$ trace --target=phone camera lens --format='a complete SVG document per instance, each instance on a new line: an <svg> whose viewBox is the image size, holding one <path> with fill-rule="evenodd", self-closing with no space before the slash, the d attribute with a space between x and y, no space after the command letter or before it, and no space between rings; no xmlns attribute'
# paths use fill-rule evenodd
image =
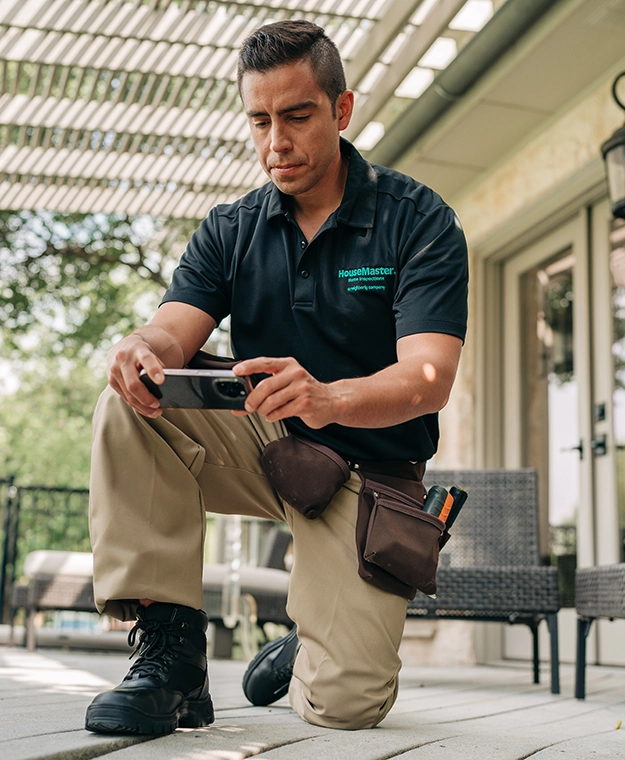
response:
<svg viewBox="0 0 625 760"><path fill-rule="evenodd" d="M229 398L238 398L246 395L244 387L240 381L236 380L221 380L216 382L216 387L219 393Z"/></svg>

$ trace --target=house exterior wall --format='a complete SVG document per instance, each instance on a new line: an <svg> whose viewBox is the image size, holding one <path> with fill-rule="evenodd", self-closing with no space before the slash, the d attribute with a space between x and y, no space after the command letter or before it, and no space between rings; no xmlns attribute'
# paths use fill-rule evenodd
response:
<svg viewBox="0 0 625 760"><path fill-rule="evenodd" d="M455 385L448 405L441 413L441 440L439 450L431 466L441 468L501 467L503 461L493 461L486 447L480 451L479 420L488 414L484 406L492 401L487 393L479 393L478 386L490 371L480 318L489 297L488 284L480 280L484 275L483 261L490 256L496 256L501 252L484 242L494 237L514 246L512 238L528 208L544 208L544 219L537 219L536 211L519 237L529 241L535 228L537 235L548 228L550 211L557 206L560 194L570 204L572 195L579 193L581 206L585 183L597 182L600 160L599 146L623 123L623 114L612 99L611 88L616 72L611 72L598 84L578 97L537 132L528 136L525 141L477 182L449 201L461 220L469 242L470 262L469 328ZM453 621L435 623L410 621L401 650L406 662L437 663L436 652L445 651L445 663L450 664L453 657L460 664L498 659L504 652L502 627ZM532 650L528 632L524 630L516 634L518 641L505 649L508 654L516 648L522 658ZM599 193L608 193L604 183Z"/></svg>
<svg viewBox="0 0 625 760"><path fill-rule="evenodd" d="M469 328L456 382L448 405L441 414L441 444L434 466L467 468L484 465L497 466L496 462L484 462L481 453L476 450L476 419L485 411L476 407L476 377L488 371L487 367L478 368L476 364L478 355L477 313L484 306L478 302L477 294L482 292L480 261L483 255L480 246L490 235L512 223L516 216L541 199L547 197L584 169L598 161L600 145L623 123L623 113L615 104L611 94L611 88L614 75L610 76L552 119L539 133L532 135L510 155L479 181L450 202L458 214L468 239L470 255L470 307Z"/></svg>

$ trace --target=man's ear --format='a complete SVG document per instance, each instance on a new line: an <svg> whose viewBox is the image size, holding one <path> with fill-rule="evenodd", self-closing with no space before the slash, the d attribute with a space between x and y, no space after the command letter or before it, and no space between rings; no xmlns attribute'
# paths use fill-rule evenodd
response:
<svg viewBox="0 0 625 760"><path fill-rule="evenodd" d="M346 129L351 121L354 104L354 93L350 90L346 90L337 98L336 105L336 114L337 114L339 130L342 131Z"/></svg>

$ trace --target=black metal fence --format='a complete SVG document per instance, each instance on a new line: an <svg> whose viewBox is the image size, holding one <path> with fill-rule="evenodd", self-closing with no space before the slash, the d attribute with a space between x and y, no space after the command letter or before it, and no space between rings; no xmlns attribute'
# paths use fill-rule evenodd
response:
<svg viewBox="0 0 625 760"><path fill-rule="evenodd" d="M29 552L39 549L51 549L73 551L90 551L88 520L88 489L61 488L40 486L18 486L13 477L0 479L0 530L2 558L0 569L0 621L8 622L11 587L15 579L20 576L24 559Z"/></svg>

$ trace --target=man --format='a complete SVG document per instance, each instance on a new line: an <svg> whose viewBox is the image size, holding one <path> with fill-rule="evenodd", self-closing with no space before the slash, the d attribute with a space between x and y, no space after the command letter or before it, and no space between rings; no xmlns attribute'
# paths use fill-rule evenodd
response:
<svg viewBox="0 0 625 760"><path fill-rule="evenodd" d="M437 412L445 405L453 383L465 332L467 277L466 244L457 218L435 193L411 179L382 167L370 167L340 134L350 122L355 97L347 88L338 51L318 26L305 21L282 21L262 27L244 42L239 58L238 83L258 157L271 182L234 203L214 208L192 238L155 318L114 347L109 358L109 389L101 396L94 418L91 522L96 600L99 610L123 619L138 618L131 640L140 631L140 655L120 686L97 697L88 709L86 727L92 731L153 734L209 724L214 719L206 668L205 616L201 609L204 511L262 516L287 521L293 535L295 553L287 609L296 626L288 636L268 645L250 666L243 690L255 704L267 704L288 691L291 705L307 721L329 728L375 727L389 711L397 694L398 651L406 613L406 600L359 578L355 531L360 480L354 472L318 520L307 520L277 495L261 466L260 457L267 444L292 433L329 446L358 469L360 463L398 462L418 482L438 442ZM265 376L248 397L244 413L162 409L138 377L143 368L156 384L163 382L162 367L182 367L202 347L216 325L229 313L237 374Z"/></svg>

